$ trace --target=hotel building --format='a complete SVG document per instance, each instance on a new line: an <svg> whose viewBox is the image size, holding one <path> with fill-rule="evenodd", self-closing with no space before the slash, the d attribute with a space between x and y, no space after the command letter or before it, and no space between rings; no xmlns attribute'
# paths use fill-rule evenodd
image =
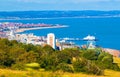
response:
<svg viewBox="0 0 120 77"><path fill-rule="evenodd" d="M55 35L53 33L49 33L47 36L47 44L51 46L52 48L56 49L56 42Z"/></svg>

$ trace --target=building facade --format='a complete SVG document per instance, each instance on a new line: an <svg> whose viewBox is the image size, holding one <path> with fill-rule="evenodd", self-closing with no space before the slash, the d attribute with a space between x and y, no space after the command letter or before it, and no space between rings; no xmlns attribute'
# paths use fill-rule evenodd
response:
<svg viewBox="0 0 120 77"><path fill-rule="evenodd" d="M55 35L53 33L49 33L47 36L47 44L49 45L54 49L56 49L56 42Z"/></svg>

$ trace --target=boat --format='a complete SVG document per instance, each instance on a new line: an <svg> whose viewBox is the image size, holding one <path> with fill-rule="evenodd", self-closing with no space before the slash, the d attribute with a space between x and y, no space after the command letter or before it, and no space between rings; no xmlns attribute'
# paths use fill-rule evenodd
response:
<svg viewBox="0 0 120 77"><path fill-rule="evenodd" d="M88 36L83 38L83 40L87 40L85 41L90 40L92 40L90 41L95 40L96 40L95 36L88 35Z"/></svg>

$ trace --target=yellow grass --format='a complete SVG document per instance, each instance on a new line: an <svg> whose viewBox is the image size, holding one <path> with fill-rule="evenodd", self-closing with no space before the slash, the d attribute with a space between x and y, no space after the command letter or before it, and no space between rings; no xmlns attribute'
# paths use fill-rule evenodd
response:
<svg viewBox="0 0 120 77"><path fill-rule="evenodd" d="M54 72L48 72L34 71L19 71L7 69L0 69L0 77L120 77L120 72L116 71L109 70L105 70L105 75L103 76L87 75L88 74L78 73L70 73L58 72L52 73Z"/></svg>
<svg viewBox="0 0 120 77"><path fill-rule="evenodd" d="M113 57L115 63L120 63L120 58L116 57Z"/></svg>
<svg viewBox="0 0 120 77"><path fill-rule="evenodd" d="M120 58L116 57L113 57L114 61L115 64L116 62L119 66L120 68Z"/></svg>
<svg viewBox="0 0 120 77"><path fill-rule="evenodd" d="M58 72L53 72L55 73L51 72L47 72L39 70L40 71L21 71L6 69L0 69L0 77L120 77L120 72L119 71L107 70L104 71L104 76L99 76L91 75L80 73L65 73L60 71ZM120 66L120 58L118 58L114 57L114 63L118 63Z"/></svg>

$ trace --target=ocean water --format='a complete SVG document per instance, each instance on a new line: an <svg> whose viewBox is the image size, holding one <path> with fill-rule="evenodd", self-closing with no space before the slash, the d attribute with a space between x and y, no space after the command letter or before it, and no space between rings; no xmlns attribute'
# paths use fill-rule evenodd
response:
<svg viewBox="0 0 120 77"><path fill-rule="evenodd" d="M53 24L57 24L66 25L70 27L61 28L47 29L33 30L22 32L25 33L33 33L38 36L45 36L49 33L55 33L56 37L59 38L69 37L72 38L83 38L87 36L88 35L92 35L94 36L99 40L95 43L98 45L105 48L109 48L118 49L120 50L120 18L52 18L54 19L50 18L52 19L37 19L21 20L0 20L0 22L14 22L31 23L40 23ZM73 41L77 44L84 44L87 42L79 41Z"/></svg>

